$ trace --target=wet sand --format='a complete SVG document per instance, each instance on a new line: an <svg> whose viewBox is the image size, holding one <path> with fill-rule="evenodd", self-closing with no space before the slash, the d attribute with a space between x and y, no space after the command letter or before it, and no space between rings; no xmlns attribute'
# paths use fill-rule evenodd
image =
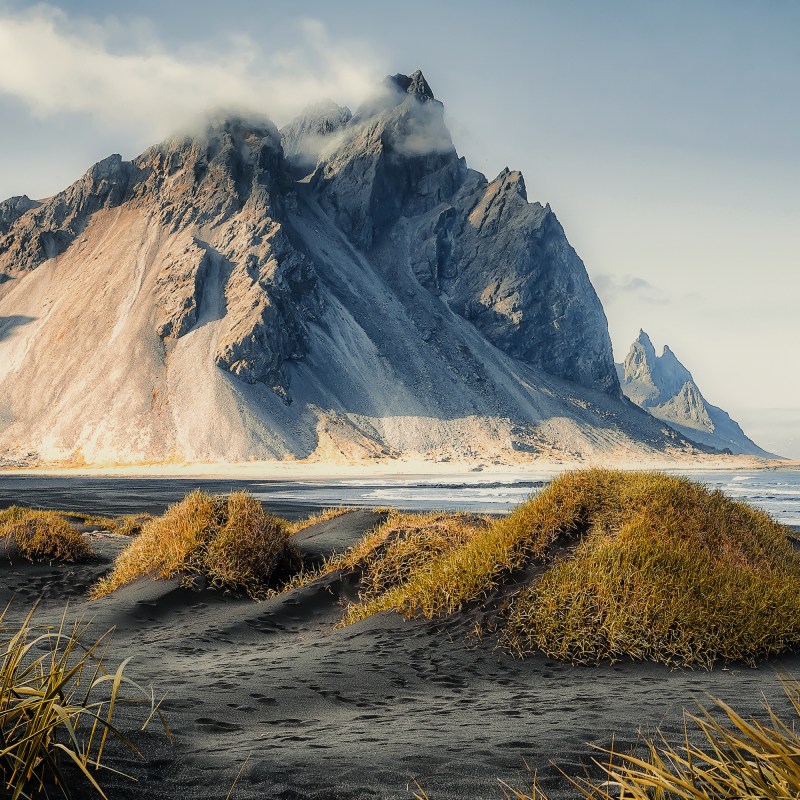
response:
<svg viewBox="0 0 800 800"><path fill-rule="evenodd" d="M164 707L176 741L170 746L156 728L135 737L145 759L122 753L119 765L138 779L138 785L106 775L104 784L115 798L224 799L244 763L233 798L409 798L417 780L433 799L500 798L497 777L519 786L529 783L529 768L537 770L555 798L575 795L563 781L555 780L551 759L572 773L592 756L587 743L623 746L636 740L637 729L651 730L659 724L669 736L679 737L682 710L710 693L733 702L740 711L758 712L764 696L783 709L776 669L800 672L800 655L787 656L755 669L739 666L707 672L671 671L658 665L629 663L578 668L540 656L520 661L466 637L468 618L443 627L424 622L405 622L396 614L380 615L346 629L332 629L341 612L340 599L355 592L350 582L331 576L277 599L256 603L217 592L182 589L177 582L143 580L98 602L85 601L86 590L127 542L120 536L94 535L91 540L100 557L91 563L67 566L0 563L0 603L12 602L12 616L18 617L41 596L40 621L57 622L68 599L72 614L93 617L97 633L116 627L109 659L113 664L132 654L129 676L169 695ZM381 518L371 512L354 512L303 531L302 544L306 558L319 557L358 538Z"/></svg>

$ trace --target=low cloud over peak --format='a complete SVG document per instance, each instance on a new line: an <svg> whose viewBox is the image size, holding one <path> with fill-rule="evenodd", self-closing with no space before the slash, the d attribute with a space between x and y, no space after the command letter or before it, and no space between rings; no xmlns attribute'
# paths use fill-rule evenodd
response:
<svg viewBox="0 0 800 800"><path fill-rule="evenodd" d="M39 5L25 11L0 10L0 93L21 100L35 116L44 119L62 113L85 113L104 126L136 131L139 135L158 139L216 107L254 109L268 114L280 124L309 103L329 97L356 104L371 92L382 68L366 46L331 42L322 23L309 19L299 20L294 27L295 37L281 51L263 49L249 36L228 37L174 50L167 47L146 22L124 26L112 17L100 23L73 18L53 6Z"/></svg>

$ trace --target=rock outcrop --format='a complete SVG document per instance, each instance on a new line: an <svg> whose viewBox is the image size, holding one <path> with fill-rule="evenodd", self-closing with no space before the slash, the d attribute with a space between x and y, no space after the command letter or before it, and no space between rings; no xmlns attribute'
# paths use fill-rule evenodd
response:
<svg viewBox="0 0 800 800"><path fill-rule="evenodd" d="M263 458L384 456L412 453L432 458L477 457L512 460L535 453L564 458L598 458L613 453L691 451L694 445L621 398L605 316L584 267L549 206L529 202L522 175L505 169L493 182L468 167L453 147L441 104L420 72L388 77L376 96L353 113L332 103L314 106L279 132L266 118L216 118L195 135L170 138L129 163L114 155L96 165L71 187L40 204L15 198L0 207L0 381L0 455L30 452L43 461L242 460Z"/></svg>
<svg viewBox="0 0 800 800"><path fill-rule="evenodd" d="M12 197L0 203L0 236L5 235L13 224L24 214L40 205L37 201L32 200L26 195Z"/></svg>
<svg viewBox="0 0 800 800"><path fill-rule="evenodd" d="M659 357L648 335L642 330L630 349L624 363L617 366L623 391L628 398L652 415L692 440L720 451L766 457L771 455L750 440L728 413L706 401L690 373L666 345Z"/></svg>

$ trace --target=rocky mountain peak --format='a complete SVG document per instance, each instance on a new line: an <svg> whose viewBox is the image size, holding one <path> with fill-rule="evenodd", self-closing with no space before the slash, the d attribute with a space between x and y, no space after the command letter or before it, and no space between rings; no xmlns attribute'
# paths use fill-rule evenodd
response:
<svg viewBox="0 0 800 800"><path fill-rule="evenodd" d="M422 101L428 101L436 99L432 90L421 70L418 69L410 75L405 75L400 73L389 76L385 79L385 84L397 87L403 92L413 96Z"/></svg>
<svg viewBox="0 0 800 800"><path fill-rule="evenodd" d="M170 138L128 163L117 155L101 161L65 191L16 217L0 240L0 271L11 278L0 283L0 317L38 320L0 339L0 405L11 410L0 421L0 456L6 444L31 439L34 447L105 458L246 459L333 452L438 453L554 450L592 454L618 447L663 446L663 427L621 400L604 311L580 259L551 208L529 200L522 173L506 168L492 181L469 167L454 147L440 104L421 72L394 77L354 114L330 101L307 109L279 132L265 117L219 115L194 131Z"/></svg>
<svg viewBox="0 0 800 800"><path fill-rule="evenodd" d="M165 223L185 225L191 221L204 224L225 219L249 203L266 214L281 206L282 198L291 183L283 153L280 134L274 124L266 117L220 116L210 119L202 129L171 138L149 149L133 162L141 176L131 194L134 202L154 206Z"/></svg>
<svg viewBox="0 0 800 800"><path fill-rule="evenodd" d="M520 171L512 171L506 166L491 185L498 185L498 191L503 192L513 191L520 196L526 204L528 200L526 187L523 175ZM548 205L548 211L550 210Z"/></svg>
<svg viewBox="0 0 800 800"><path fill-rule="evenodd" d="M623 392L630 400L694 441L723 451L759 455L767 454L747 437L736 422L723 410L712 405L705 400L692 375L667 345L663 347L662 354L658 357L650 337L641 329L637 338L633 343L623 365L617 366Z"/></svg>
<svg viewBox="0 0 800 800"><path fill-rule="evenodd" d="M640 344L646 353L653 354L648 357L655 358L655 349L649 335L641 328L634 344Z"/></svg>

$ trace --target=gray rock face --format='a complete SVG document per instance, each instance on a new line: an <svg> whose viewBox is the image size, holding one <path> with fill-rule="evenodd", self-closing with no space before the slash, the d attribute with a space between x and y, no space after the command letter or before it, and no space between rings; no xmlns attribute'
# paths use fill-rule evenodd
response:
<svg viewBox="0 0 800 800"><path fill-rule="evenodd" d="M723 410L707 402L697 386L691 374L680 362L668 346L664 346L662 355L658 356L648 335L642 330L630 349L623 365L617 365L623 393L632 401L655 417L665 422L688 438L701 444L732 453L765 456L770 455L746 436L739 425Z"/></svg>
<svg viewBox="0 0 800 800"><path fill-rule="evenodd" d="M183 254L187 257L164 267L161 299L167 318L159 329L160 335L177 338L188 331L195 322L201 294L212 264L224 275L225 322L215 354L215 363L248 383L263 382L285 396L288 382L283 366L288 361L303 358L307 341L306 326L320 305L315 293L316 276L309 261L289 244L282 223L287 207L295 203L289 170L283 154L279 132L269 120L226 119L213 121L202 135L193 138L175 139L146 151L134 164L144 177L131 191L130 205L149 204L157 197L160 221L174 231L202 225L217 228L216 235Z"/></svg>
<svg viewBox="0 0 800 800"><path fill-rule="evenodd" d="M330 146L336 133L342 129L352 118L352 113L349 108L339 106L331 101L325 101L310 107L281 130L281 140L284 153L297 177L305 176L315 168L322 150Z"/></svg>
<svg viewBox="0 0 800 800"><path fill-rule="evenodd" d="M38 206L8 204L0 241L0 455L24 446L44 461L71 458L118 461L173 459L214 460L297 457L375 457L410 453L436 458L517 457L533 454L570 458L608 453L693 452L693 444L621 398L604 313L584 268L550 207L529 202L523 176L506 168L493 182L468 167L453 146L442 107L421 72L387 77L376 96L353 113L330 103L310 109L280 131L266 118L215 118L197 133L167 140L128 163L115 155L96 165L71 187Z"/></svg>
<svg viewBox="0 0 800 800"><path fill-rule="evenodd" d="M17 221L22 215L40 205L37 201L33 201L26 195L12 197L0 203L0 236L5 235L8 231L13 223Z"/></svg>
<svg viewBox="0 0 800 800"><path fill-rule="evenodd" d="M457 154L444 121L443 110L420 71L410 76L396 75L386 79L383 94L365 104L339 131L335 146L324 152L309 182L314 198L360 250L381 260L408 264L422 287L440 296L452 310L475 325L487 339L504 352L559 377L615 395L619 389L604 312L581 261L549 206L529 203L522 174L505 170L491 183L469 168Z"/></svg>

